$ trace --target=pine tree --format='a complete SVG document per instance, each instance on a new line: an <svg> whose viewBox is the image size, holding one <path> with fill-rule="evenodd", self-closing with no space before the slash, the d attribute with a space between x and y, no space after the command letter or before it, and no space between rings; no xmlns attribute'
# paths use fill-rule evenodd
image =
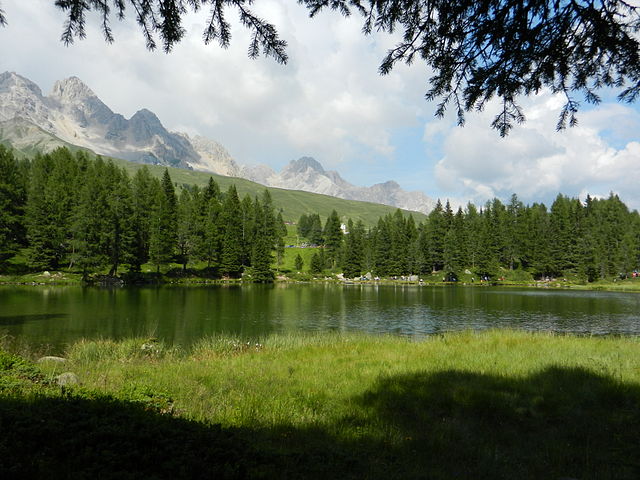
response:
<svg viewBox="0 0 640 480"><path fill-rule="evenodd" d="M152 211L151 220L150 243L150 260L156 267L158 273L160 270L160 266L170 263L174 258L177 242L177 201L174 187L167 169L166 168L161 181L160 188L155 193L154 205Z"/></svg>
<svg viewBox="0 0 640 480"><path fill-rule="evenodd" d="M531 261L531 265L534 275L540 277L544 277L555 274L555 262L553 261L551 247L551 228L546 207L544 204L534 204L531 207L531 214L529 218L530 223L528 227L529 235L529 248Z"/></svg>
<svg viewBox="0 0 640 480"><path fill-rule="evenodd" d="M241 203L241 211L242 243L242 258L241 262L243 266L250 266L251 264L252 253L257 225L256 225L258 210L262 210L258 199L256 198L254 202L249 195L245 195Z"/></svg>
<svg viewBox="0 0 640 480"><path fill-rule="evenodd" d="M242 241L241 206L235 186L231 185L226 193L222 208L221 217L223 234L222 239L221 272L226 275L231 276L238 276L242 271Z"/></svg>
<svg viewBox="0 0 640 480"><path fill-rule="evenodd" d="M505 236L505 258L509 269L513 270L522 264L524 256L524 245L526 234L526 228L524 224L524 205L518 198L516 194L513 194L506 209Z"/></svg>
<svg viewBox="0 0 640 480"><path fill-rule="evenodd" d="M312 245L320 245L324 243L322 226L320 217L318 213L309 215L309 225L308 234L307 238Z"/></svg>
<svg viewBox="0 0 640 480"><path fill-rule="evenodd" d="M314 252L311 258L309 270L311 274L321 274L324 269L324 261L321 256L318 252Z"/></svg>
<svg viewBox="0 0 640 480"><path fill-rule="evenodd" d="M30 244L28 261L31 267L42 269L55 269L63 263L69 250L71 235L72 212L76 203L78 189L69 187L76 185L78 173L78 164L69 151L65 148L60 148L47 155L37 155L32 164L27 200L25 222L27 226L27 236Z"/></svg>
<svg viewBox="0 0 640 480"><path fill-rule="evenodd" d="M14 255L25 242L24 212L26 201L26 172L22 169L11 151L0 145L0 268L6 260Z"/></svg>
<svg viewBox="0 0 640 480"><path fill-rule="evenodd" d="M183 188L178 198L177 213L177 229L176 236L177 258L178 262L182 264L182 272L186 271L187 265L195 251L197 243L199 220L197 206L199 191Z"/></svg>
<svg viewBox="0 0 640 480"><path fill-rule="evenodd" d="M275 227L276 235L275 242L276 262L278 266L282 264L284 260L285 242L285 238L288 233L287 228L282 216L281 212L278 212L275 221Z"/></svg>
<svg viewBox="0 0 640 480"><path fill-rule="evenodd" d="M362 273L363 257L363 245L364 229L363 224L359 221L355 226L350 218L347 225L348 234L345 234L343 262L343 273L346 278L352 278L359 277Z"/></svg>
<svg viewBox="0 0 640 480"><path fill-rule="evenodd" d="M269 216L266 212L264 206L257 201L256 204L256 221L251 260L251 277L254 282L264 283L273 281L274 275L271 266L272 259L271 254Z"/></svg>
<svg viewBox="0 0 640 480"><path fill-rule="evenodd" d="M152 178L148 168L144 166L137 171L132 180L132 228L134 233L132 250L131 269L134 271L139 271L142 264L146 263L149 259L150 238L151 226L151 218L153 209L154 191L160 187L158 181ZM154 189L154 182L156 186Z"/></svg>
<svg viewBox="0 0 640 480"><path fill-rule="evenodd" d="M309 217L305 214L302 214L299 219L297 225L297 232L298 236L304 238L308 238L310 229Z"/></svg>
<svg viewBox="0 0 640 480"><path fill-rule="evenodd" d="M444 269L447 273L456 274L466 265L465 237L465 228L464 217L461 207L454 216L450 227L445 238L444 253L443 251Z"/></svg>
<svg viewBox="0 0 640 480"><path fill-rule="evenodd" d="M429 249L425 253L425 257L431 264L432 271L441 270L444 266L444 250L445 238L448 231L449 224L448 213L446 217L440 200L437 200L436 205L433 210L429 213L425 233L425 237L423 244Z"/></svg>
<svg viewBox="0 0 640 480"><path fill-rule="evenodd" d="M409 272L409 261L407 256L410 251L409 247L410 241L407 230L406 223L401 211L397 209L393 216L387 215L385 219L389 229L391 249L388 253L390 257L390 270L387 274L395 276L403 275Z"/></svg>
<svg viewBox="0 0 640 480"><path fill-rule="evenodd" d="M392 267L390 253L392 246L392 241L389 223L384 218L380 218L373 233L373 248L374 272L381 277L390 275Z"/></svg>
<svg viewBox="0 0 640 480"><path fill-rule="evenodd" d="M338 263L339 259L338 257L341 250L343 237L340 219L336 211L334 209L327 219L323 233L325 241L325 255L328 268L332 269L335 268Z"/></svg>
<svg viewBox="0 0 640 480"><path fill-rule="evenodd" d="M207 262L208 268L219 268L222 260L222 249L224 233L223 217L222 212L222 206L217 198L215 197L204 203L205 215L203 226L204 232L204 241L202 245L202 249L199 254L199 258Z"/></svg>
<svg viewBox="0 0 640 480"><path fill-rule="evenodd" d="M298 252L294 260L294 266L295 270L299 272L302 271L304 264L304 262L302 258Z"/></svg>

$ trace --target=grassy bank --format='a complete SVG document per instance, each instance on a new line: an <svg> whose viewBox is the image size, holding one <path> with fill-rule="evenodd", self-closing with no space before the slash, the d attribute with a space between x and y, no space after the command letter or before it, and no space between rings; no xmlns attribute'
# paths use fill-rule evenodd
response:
<svg viewBox="0 0 640 480"><path fill-rule="evenodd" d="M313 335L273 336L247 343L224 337L206 339L187 352L144 340L81 342L69 347L66 363L43 363L37 368L25 363L0 362L1 420L0 460L3 473L53 473L49 479L70 471L91 474L99 470L122 477L187 478L347 478L635 479L640 476L640 343L637 338L593 338L505 331L449 334L416 341L401 338L354 335ZM61 388L51 380L63 371L74 371L82 385ZM63 448L79 448L79 454L59 451Z"/></svg>

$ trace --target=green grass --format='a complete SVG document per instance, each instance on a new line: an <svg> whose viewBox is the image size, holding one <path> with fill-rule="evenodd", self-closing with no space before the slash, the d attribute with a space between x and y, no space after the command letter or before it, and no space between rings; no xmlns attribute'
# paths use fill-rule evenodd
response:
<svg viewBox="0 0 640 480"><path fill-rule="evenodd" d="M287 221L297 221L302 214L318 213L325 220L334 209L344 218L352 218L354 222L361 219L366 226L376 225L379 217L395 212L396 207L366 202L347 200L320 194L267 187L245 179L223 176L211 173L168 167L172 180L179 185L192 185L205 186L212 176L224 192L234 183L241 198L248 194L253 197L261 194L267 188L271 193L275 207L282 212L283 218ZM90 150L72 145L33 125L21 126L6 121L4 126L0 124L0 143L15 149L19 157L33 157L36 153L64 146L73 152L81 150L94 155ZM143 164L104 156L123 168L132 176L143 167ZM164 166L147 165L152 175L161 178L165 170ZM424 220L426 215L416 212L403 211L407 214L411 214L417 222ZM34 132L37 132L38 139L33 143L24 144L23 137L34 139Z"/></svg>
<svg viewBox="0 0 640 480"><path fill-rule="evenodd" d="M170 471L175 460L183 461L185 473L206 457L209 469L225 478L369 478L604 479L636 479L640 473L640 341L636 338L594 338L511 331L448 334L417 341L400 337L328 334L276 335L248 342L222 336L202 340L188 352L151 340L81 342L69 347L67 365L49 364L39 368L40 383L22 379L25 386L0 391L2 422L6 427L0 447L3 468L37 450L42 464L50 465L55 476L70 465L82 472L113 465L112 456L120 450L115 439L128 440L130 452L117 472L128 466L133 479L138 468L146 475L162 477L163 462L170 462ZM46 426L67 442L93 435L95 452L82 447L84 466L72 455L61 455L54 464L55 443L42 452L38 433L42 420L50 421L50 407L72 425ZM175 453L163 460L154 457L149 448L164 451L163 439L144 433L148 430L188 441L190 452L175 441ZM64 369L77 373L83 386L64 390L47 383ZM128 424L117 423L105 434L107 419L121 414ZM216 454L218 443L230 451L229 458ZM158 464L134 461L135 453ZM85 422L79 432L73 428L78 417ZM16 441L25 452L16 452ZM26 421L15 418L25 413Z"/></svg>
<svg viewBox="0 0 640 480"><path fill-rule="evenodd" d="M265 189L270 191L276 210L281 211L284 221L297 221L302 214L318 213L324 221L334 209L343 218L350 218L355 222L361 219L366 226L374 226L380 217L396 211L396 207L352 200L346 200L330 196L295 190L288 190L269 187L244 179L176 168L168 167L172 180L179 185L192 185L205 186L212 176L224 193L234 183L241 198L248 194L253 197L260 196ZM124 160L112 159L115 163L123 168L132 176L144 165ZM165 170L164 166L147 165L152 175L160 178ZM424 221L426 215L416 212L403 211L413 216L416 222Z"/></svg>

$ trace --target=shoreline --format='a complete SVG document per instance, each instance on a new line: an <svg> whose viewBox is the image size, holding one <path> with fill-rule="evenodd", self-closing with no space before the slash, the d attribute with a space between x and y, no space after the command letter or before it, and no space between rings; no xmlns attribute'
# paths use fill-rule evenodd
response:
<svg viewBox="0 0 640 480"><path fill-rule="evenodd" d="M383 278L378 280L360 280L344 279L337 276L318 278L299 278L280 275L270 284L328 284L356 286L392 286L488 288L495 287L508 288L555 289L569 290L635 292L640 293L640 278L608 282L580 283L565 281L493 281L472 282L466 281L451 282L441 281L418 281L400 280ZM212 279L195 276L169 277L162 275L158 278L155 274L150 278L126 282L126 276L109 277L102 275L97 279L83 280L80 274L60 272L45 272L22 275L0 275L0 286L61 286L111 287L118 288L159 286L182 286L233 285L242 286L259 284L249 280L238 278L230 278Z"/></svg>

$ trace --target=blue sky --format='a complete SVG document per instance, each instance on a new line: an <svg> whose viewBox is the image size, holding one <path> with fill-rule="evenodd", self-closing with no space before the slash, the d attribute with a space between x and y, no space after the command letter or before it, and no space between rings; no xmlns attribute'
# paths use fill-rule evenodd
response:
<svg viewBox="0 0 640 480"><path fill-rule="evenodd" d="M503 140L489 127L495 110L491 104L481 114L469 114L465 128L456 127L454 118L434 119L434 105L424 101L429 70L418 61L409 67L402 65L383 78L377 74L378 64L396 39L387 35L362 36L360 18L344 18L329 12L309 20L304 8L288 0L265 0L257 2L260 14L274 22L288 44L289 62L285 67L268 58L251 60L246 57L249 35L236 25L230 49L224 50L215 45L204 46L201 37L207 12L187 17L188 37L169 54L146 51L141 33L131 20L113 23L116 40L112 46L103 41L97 17L90 17L86 39L64 48L59 39L65 17L50 0L6 1L2 2L10 26L0 29L0 71L14 71L34 81L48 94L55 80L75 75L81 78L110 108L128 117L143 107L155 112L167 128L206 136L222 143L240 164L265 163L278 170L289 161L306 155L316 157L326 168L338 170L346 180L362 186L394 179L405 188L462 204L469 200L479 204L495 196L507 200L514 191L526 202L551 201L557 194L606 196L613 190L632 208L640 209L640 155L638 106L616 104L614 92L609 92L601 105L582 110L578 127L557 134L554 129L562 101L546 92L522 100L528 121Z"/></svg>

